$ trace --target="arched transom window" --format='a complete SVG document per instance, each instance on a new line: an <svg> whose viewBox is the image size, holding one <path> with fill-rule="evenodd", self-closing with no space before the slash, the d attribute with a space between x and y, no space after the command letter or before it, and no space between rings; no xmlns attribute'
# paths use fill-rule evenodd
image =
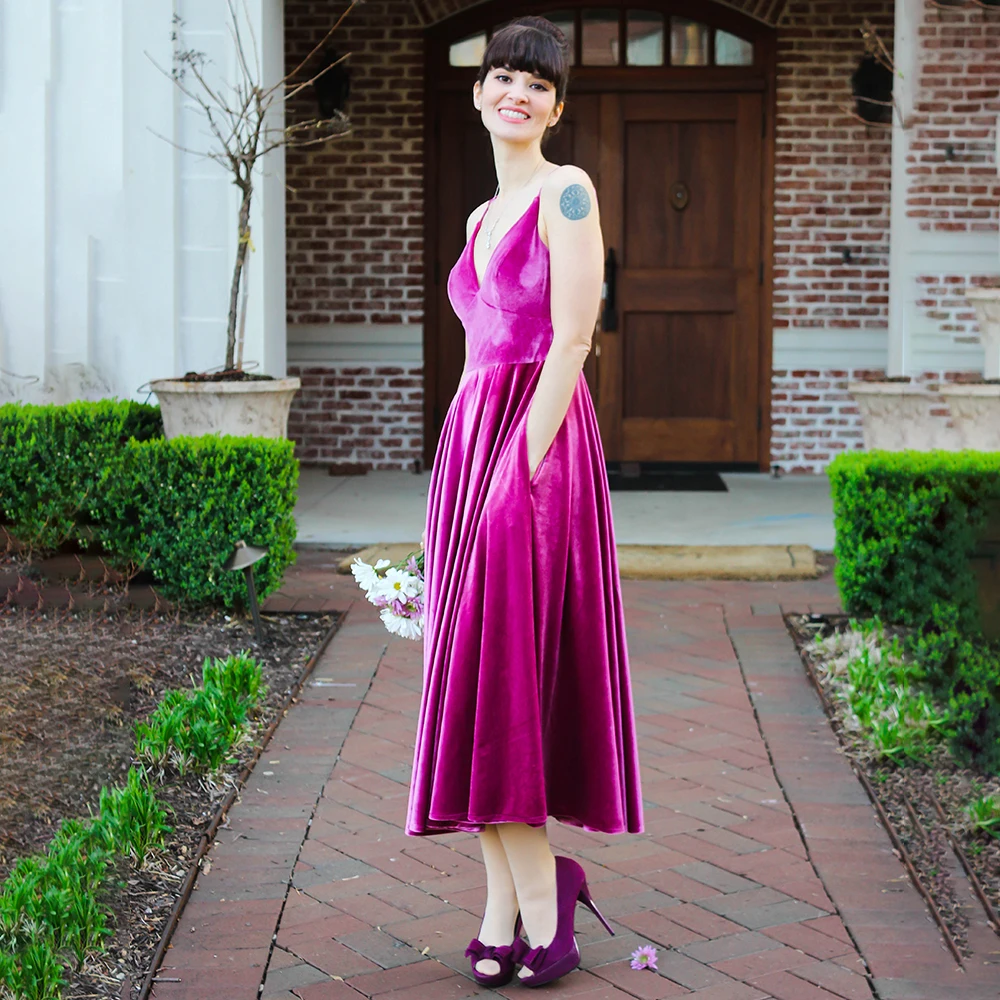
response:
<svg viewBox="0 0 1000 1000"><path fill-rule="evenodd" d="M736 35L697 21L656 11L641 9L584 8L577 10L552 10L543 15L563 29L570 42L575 66L671 66L675 67L750 66L754 61L754 43ZM489 32L480 31L450 45L450 65L455 66L479 66L489 37Z"/></svg>

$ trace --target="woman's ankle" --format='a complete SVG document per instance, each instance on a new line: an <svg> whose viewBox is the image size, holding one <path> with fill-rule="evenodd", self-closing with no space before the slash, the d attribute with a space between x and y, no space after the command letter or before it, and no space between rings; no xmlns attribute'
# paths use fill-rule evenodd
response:
<svg viewBox="0 0 1000 1000"><path fill-rule="evenodd" d="M553 869L551 879L543 875L538 884L519 901L522 920L531 947L550 945L556 933L558 916L556 883Z"/></svg>
<svg viewBox="0 0 1000 1000"><path fill-rule="evenodd" d="M488 945L501 945L513 943L513 931L519 907L516 894L494 893L488 897L480 930L479 940Z"/></svg>

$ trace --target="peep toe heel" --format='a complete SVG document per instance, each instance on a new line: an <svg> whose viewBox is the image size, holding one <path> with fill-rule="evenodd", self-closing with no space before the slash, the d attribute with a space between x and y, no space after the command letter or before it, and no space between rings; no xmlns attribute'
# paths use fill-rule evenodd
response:
<svg viewBox="0 0 1000 1000"><path fill-rule="evenodd" d="M556 856L557 920L557 932L549 945L529 948L527 943L518 936L514 943L514 961L532 970L532 975L518 980L525 987L536 987L552 981L572 971L579 965L581 957L575 935L574 922L576 902L581 902L590 908L610 934L615 933L595 904L588 888L584 871L578 863L566 856Z"/></svg>
<svg viewBox="0 0 1000 1000"><path fill-rule="evenodd" d="M515 966L515 954L519 942L523 944L523 939L519 937L522 925L521 916L519 912L515 922L513 944L500 946L484 945L477 937L471 941L465 952L465 956L470 958L473 977L477 983L489 988L495 988L508 984L514 976ZM497 962L500 968L496 974L486 974L479 972L476 968L477 963L483 960L492 960Z"/></svg>

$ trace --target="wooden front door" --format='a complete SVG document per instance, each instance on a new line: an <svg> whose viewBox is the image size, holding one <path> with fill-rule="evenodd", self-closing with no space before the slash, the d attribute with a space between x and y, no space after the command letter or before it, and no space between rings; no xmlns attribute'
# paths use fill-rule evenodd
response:
<svg viewBox="0 0 1000 1000"><path fill-rule="evenodd" d="M760 425L760 310L764 270L761 243L762 94L663 92L577 94L544 152L553 163L573 162L587 170L597 187L605 247L614 251L614 310L603 310L584 371L595 403L606 457L612 461L742 464L758 462ZM466 93L441 95L438 120L437 235L433 313L437 314L438 339L433 411L435 440L465 363L464 333L447 300L446 277L465 244L465 222L472 209L494 193L496 182L489 140Z"/></svg>
<svg viewBox="0 0 1000 1000"><path fill-rule="evenodd" d="M599 193L605 247L615 250L614 309L598 335L598 391L595 398L606 456L609 460L733 464L757 462L760 425L760 299L763 282L761 243L761 95L752 93L670 93L610 93L601 96Z"/></svg>

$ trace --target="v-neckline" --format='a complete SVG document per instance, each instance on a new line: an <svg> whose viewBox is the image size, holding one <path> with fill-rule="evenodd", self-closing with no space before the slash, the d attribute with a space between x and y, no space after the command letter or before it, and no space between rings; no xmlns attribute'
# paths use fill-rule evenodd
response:
<svg viewBox="0 0 1000 1000"><path fill-rule="evenodd" d="M509 228L502 235L487 260L481 280L476 269L475 258L475 250L476 240L483 221L488 211L488 206L478 221L469 243L470 257L470 264L473 276L476 282L476 294L480 292L484 284L494 260L500 252L507 237L521 223L531 210L534 204L540 197L541 188L534 197L527 207Z"/></svg>

